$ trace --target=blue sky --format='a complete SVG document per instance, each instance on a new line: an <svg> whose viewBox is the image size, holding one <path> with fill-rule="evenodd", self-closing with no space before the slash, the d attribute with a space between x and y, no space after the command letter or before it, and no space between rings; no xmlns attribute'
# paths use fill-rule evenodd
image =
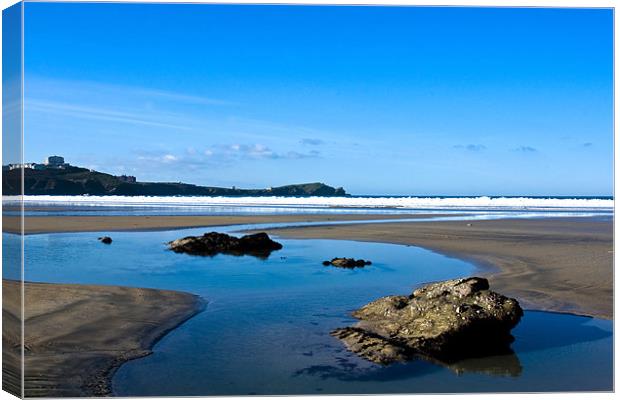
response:
<svg viewBox="0 0 620 400"><path fill-rule="evenodd" d="M314 181L345 187L352 194L541 195L611 195L613 186L612 10L601 9L546 9L264 6L27 3L25 19L25 159L37 161L50 154L64 155L68 162L116 174L133 174L140 180L179 181L218 186L258 187Z"/></svg>
<svg viewBox="0 0 620 400"><path fill-rule="evenodd" d="M2 50L2 81L3 85L2 94L2 102L3 106L2 115L2 155L4 164L20 162L22 150L22 105L21 98L22 88L21 84L22 58L21 30L22 31L21 5L17 4L3 10L2 17L2 35L3 39Z"/></svg>

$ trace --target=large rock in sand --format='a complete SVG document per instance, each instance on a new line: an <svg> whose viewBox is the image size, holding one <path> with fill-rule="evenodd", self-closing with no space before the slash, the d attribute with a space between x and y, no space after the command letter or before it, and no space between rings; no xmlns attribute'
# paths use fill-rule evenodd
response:
<svg viewBox="0 0 620 400"><path fill-rule="evenodd" d="M175 252L199 255L212 256L220 253L236 255L243 255L247 254L259 257L267 257L272 251L281 249L283 245L270 239L268 235L264 232L246 235L240 238L221 233L211 232L200 236L190 236L175 240L168 243L169 249Z"/></svg>
<svg viewBox="0 0 620 400"><path fill-rule="evenodd" d="M331 334L342 340L349 350L371 361L382 364L408 360L414 357L428 358L448 362L452 362L466 358L510 352L510 343L514 340L510 333L511 329L519 322L523 312L517 301L489 290L488 280L481 278L474 277L462 279L451 280L430 284L416 290L409 296L388 296L370 303L353 313L360 321L357 326L337 329Z"/></svg>

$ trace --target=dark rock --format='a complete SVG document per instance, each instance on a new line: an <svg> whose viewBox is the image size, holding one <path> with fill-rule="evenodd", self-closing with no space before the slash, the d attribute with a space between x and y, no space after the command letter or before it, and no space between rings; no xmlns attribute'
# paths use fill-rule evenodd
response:
<svg viewBox="0 0 620 400"><path fill-rule="evenodd" d="M110 237L106 236L102 237L99 237L98 240L105 244L110 244L112 243L112 239Z"/></svg>
<svg viewBox="0 0 620 400"><path fill-rule="evenodd" d="M352 314L361 321L356 326L337 329L331 334L343 341L347 348L358 355L376 363L385 364L397 361L404 361L415 357L428 358L450 363L470 357L497 354L505 354L510 352L510 343L514 340L509 331L519 322L523 312L517 301L489 290L487 279L474 277L433 283L416 290L409 296L390 296L379 299L366 305Z"/></svg>
<svg viewBox="0 0 620 400"><path fill-rule="evenodd" d="M221 253L235 255L243 255L247 254L259 257L267 257L272 251L281 249L283 245L270 239L268 235L264 232L246 235L240 238L221 233L211 232L200 236L191 236L175 240L168 243L169 249L178 253L185 253L197 255L212 256Z"/></svg>
<svg viewBox="0 0 620 400"><path fill-rule="evenodd" d="M350 269L358 267L362 267L373 264L369 261L366 261L362 259L357 260L353 258L334 258L330 261L323 261L323 266L328 266L330 265L341 268L348 268Z"/></svg>

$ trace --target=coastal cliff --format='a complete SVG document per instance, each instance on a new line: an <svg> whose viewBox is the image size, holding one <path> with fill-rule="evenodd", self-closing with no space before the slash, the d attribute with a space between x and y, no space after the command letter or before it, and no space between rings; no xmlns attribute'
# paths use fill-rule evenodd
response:
<svg viewBox="0 0 620 400"><path fill-rule="evenodd" d="M24 195L110 195L133 196L346 196L345 190L341 188L336 188L320 183L310 183L289 185L264 189L245 189L199 186L194 184L167 182L132 182L117 176L79 167L70 166L65 168L39 170L27 168L23 169L24 173ZM3 181L2 190L4 195L19 195L22 169L3 170Z"/></svg>

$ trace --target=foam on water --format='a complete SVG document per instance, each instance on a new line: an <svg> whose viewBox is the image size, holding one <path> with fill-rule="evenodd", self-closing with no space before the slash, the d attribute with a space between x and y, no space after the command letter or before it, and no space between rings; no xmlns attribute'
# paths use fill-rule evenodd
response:
<svg viewBox="0 0 620 400"><path fill-rule="evenodd" d="M23 196L25 206L44 205L114 207L198 207L229 206L241 207L248 206L314 208L358 208L433 209L475 209L498 210L591 210L609 211L613 209L614 201L609 198L589 198L577 197L573 198L511 197L491 197L487 196L473 197L275 197L196 197L136 196ZM19 197L4 197L5 204L18 203Z"/></svg>

